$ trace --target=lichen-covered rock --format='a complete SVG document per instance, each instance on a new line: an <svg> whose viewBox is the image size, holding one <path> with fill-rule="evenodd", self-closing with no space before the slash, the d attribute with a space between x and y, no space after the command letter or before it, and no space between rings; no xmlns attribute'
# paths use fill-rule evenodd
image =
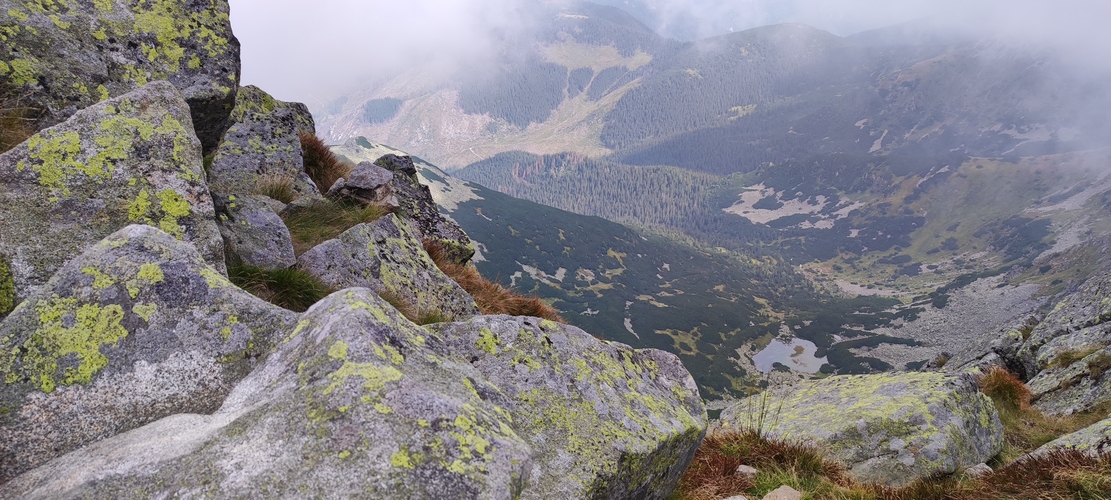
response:
<svg viewBox="0 0 1111 500"><path fill-rule="evenodd" d="M483 380L476 369L455 356L437 356L425 348L431 333L410 323L368 289L350 289L333 294L307 311L294 331L257 371L241 382L214 416L178 415L81 449L0 486L0 498L156 498L179 497L232 498L381 498L388 499L445 498L515 499L527 484L532 465L529 446L511 427L513 420L500 403L507 398Z"/></svg>
<svg viewBox="0 0 1111 500"><path fill-rule="evenodd" d="M477 393L507 410L514 431L533 446L534 469L521 498L666 499L689 464L704 435L708 421L696 384L675 355L654 349L635 350L623 344L603 342L574 327L529 317L479 316L469 322L435 325L427 346L440 357L467 359L497 390L476 386Z"/></svg>
<svg viewBox="0 0 1111 500"><path fill-rule="evenodd" d="M152 81L168 80L181 90L190 106L193 125L206 151L212 150L227 127L227 117L235 97L240 72L239 43L231 31L228 3L224 0L211 0L187 2L163 0L98 0L93 2L70 0L11 0L3 2L0 11L0 77L28 95L29 105L44 110L43 127L58 123L91 104L125 94Z"/></svg>
<svg viewBox="0 0 1111 500"><path fill-rule="evenodd" d="M224 239L226 250L231 260L238 260L245 264L266 269L290 268L296 264L296 259L289 230L270 204L267 197L259 195L243 195L226 198L216 197L219 229Z"/></svg>
<svg viewBox="0 0 1111 500"><path fill-rule="evenodd" d="M131 225L115 233L64 265L45 286L22 303L0 325L0 475L0 482L79 446L132 429L174 413L214 411L235 382L242 379L284 334L291 330L297 315L266 303L236 288L215 269L207 265L193 247L151 226Z"/></svg>
<svg viewBox="0 0 1111 500"><path fill-rule="evenodd" d="M440 242L444 249L447 257L457 263L466 264L474 254L475 250L470 238L455 222L443 216L432 198L429 188L420 183L412 157L389 154L378 159L375 164L394 173L391 185L399 202L398 213L410 220L422 239L431 239Z"/></svg>
<svg viewBox="0 0 1111 500"><path fill-rule="evenodd" d="M1111 400L1111 272L1105 271L1089 279L1074 292L1061 299L1031 333L1018 352L1018 358L1031 377L1028 384L1033 394L1036 408L1048 414L1061 415L1085 411Z"/></svg>
<svg viewBox="0 0 1111 500"><path fill-rule="evenodd" d="M14 281L16 304L47 281L63 263L113 232L131 223L151 224L196 246L208 263L223 271L224 265L223 243L216 225L214 208L204 178L200 146L189 119L189 110L179 91L167 82L154 82L130 93L81 110L65 122L45 130L0 156L0 260L5 260Z"/></svg>
<svg viewBox="0 0 1111 500"><path fill-rule="evenodd" d="M399 202L394 194L391 182L394 176L392 172L381 167L367 162L362 162L354 167L347 177L339 179L327 192L327 197L334 199L344 199L365 205L383 206L395 211L400 206Z"/></svg>
<svg viewBox="0 0 1111 500"><path fill-rule="evenodd" d="M804 382L779 394L750 397L723 411L721 421L724 428L752 428L762 422L762 432L771 437L812 442L848 467L851 475L860 480L891 485L901 485L936 474L949 474L988 460L1002 449L1002 426L994 405L970 379L936 373L906 373L831 377L821 380Z"/></svg>
<svg viewBox="0 0 1111 500"><path fill-rule="evenodd" d="M299 258L298 266L334 289L357 287L371 288L379 293L390 293L409 306L419 315L438 315L445 320L461 320L480 314L474 299L454 281L442 272L423 250L422 243L408 222L391 213L371 223L358 225L308 251Z"/></svg>
<svg viewBox="0 0 1111 500"><path fill-rule="evenodd" d="M230 117L230 125L217 150L208 174L208 181L212 192L226 195L249 194L257 192L263 183L283 179L291 183L294 194L300 198L320 198L320 191L305 173L299 134L303 132L315 133L313 119L306 106L300 103L286 103L276 99L254 86L240 88L235 100L235 105Z"/></svg>
<svg viewBox="0 0 1111 500"><path fill-rule="evenodd" d="M1057 450L1077 450L1093 456L1098 456L1111 454L1111 417L1078 431L1058 438L1044 445L1030 454L1034 456L1040 455Z"/></svg>

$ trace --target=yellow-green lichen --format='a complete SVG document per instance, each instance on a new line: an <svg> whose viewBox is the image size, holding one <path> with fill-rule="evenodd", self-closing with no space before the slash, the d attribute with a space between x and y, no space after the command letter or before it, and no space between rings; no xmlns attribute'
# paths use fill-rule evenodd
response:
<svg viewBox="0 0 1111 500"><path fill-rule="evenodd" d="M81 270L83 274L85 274L94 278L92 285L93 290L103 290L115 284L115 280L110 276L104 273L95 267L91 266L87 266Z"/></svg>
<svg viewBox="0 0 1111 500"><path fill-rule="evenodd" d="M478 340L476 342L476 347L492 355L497 354L497 347L499 343L497 336L489 329L483 328L480 332Z"/></svg>
<svg viewBox="0 0 1111 500"><path fill-rule="evenodd" d="M149 323L151 318L158 308L157 304L151 303L147 304L137 303L132 308L132 312L137 315L145 321Z"/></svg>
<svg viewBox="0 0 1111 500"><path fill-rule="evenodd" d="M390 460L391 466L399 468L413 469L415 467L414 462L414 457L411 455L407 446L402 446L399 451L391 455Z"/></svg>
<svg viewBox="0 0 1111 500"><path fill-rule="evenodd" d="M363 386L367 391L376 392L381 390L389 383L403 379L403 374L393 366L380 367L370 363L359 363L346 361L339 369L329 375L332 382L328 387L324 389L324 394L331 394L350 377L359 377L364 380Z"/></svg>
<svg viewBox="0 0 1111 500"><path fill-rule="evenodd" d="M15 59L7 63L10 68L9 81L12 85L18 86L29 85L38 85L37 73L34 69L34 64L33 60Z"/></svg>
<svg viewBox="0 0 1111 500"><path fill-rule="evenodd" d="M0 315L6 314L11 311L15 305L15 294L14 279L11 273L8 263L2 258L0 258Z"/></svg>
<svg viewBox="0 0 1111 500"><path fill-rule="evenodd" d="M56 295L35 305L41 324L20 347L22 353L23 375L28 377L44 392L52 392L58 384L69 385L90 382L95 374L108 365L108 358L99 350L106 345L115 345L129 334L121 324L125 313L119 305L79 304L76 298L61 298ZM14 370L7 370L6 383L12 383L20 378Z"/></svg>

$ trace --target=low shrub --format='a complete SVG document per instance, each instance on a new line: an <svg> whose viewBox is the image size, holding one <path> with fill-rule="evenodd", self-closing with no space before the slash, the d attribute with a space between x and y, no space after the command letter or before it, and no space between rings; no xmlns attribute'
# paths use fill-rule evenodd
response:
<svg viewBox="0 0 1111 500"><path fill-rule="evenodd" d="M338 158L324 143L319 137L312 133L302 132L300 138L302 149L304 170L322 194L327 192L338 179L348 176L351 170L351 166L341 162Z"/></svg>
<svg viewBox="0 0 1111 500"><path fill-rule="evenodd" d="M239 263L228 265L228 274L231 282L248 292L275 305L296 312L303 312L333 291L310 274L299 269L266 269Z"/></svg>
<svg viewBox="0 0 1111 500"><path fill-rule="evenodd" d="M538 298L521 294L486 279L472 266L458 264L449 259L441 243L426 238L423 243L425 249L438 268L455 281L474 298L482 314L504 314L518 316L532 316L559 322L563 322L556 309Z"/></svg>
<svg viewBox="0 0 1111 500"><path fill-rule="evenodd" d="M292 209L283 213L282 218L291 234L296 255L300 255L319 244L335 237L354 226L359 224L373 222L387 213L386 208L375 206L365 206L339 201L325 200L323 199L309 205Z"/></svg>

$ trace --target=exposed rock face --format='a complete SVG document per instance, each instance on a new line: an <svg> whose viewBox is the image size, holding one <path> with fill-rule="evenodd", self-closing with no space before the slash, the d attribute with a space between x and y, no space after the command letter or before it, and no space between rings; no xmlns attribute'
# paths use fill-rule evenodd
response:
<svg viewBox="0 0 1111 500"><path fill-rule="evenodd" d="M1054 450L1069 449L1081 451L1093 456L1111 454L1111 417L1081 430L1058 438L1035 450L1032 455L1044 454Z"/></svg>
<svg viewBox="0 0 1111 500"><path fill-rule="evenodd" d="M336 238L322 243L302 255L298 261L298 266L334 289L357 287L371 288L379 293L392 293L401 301L416 309L416 313L440 313L444 320L461 320L480 314L474 299L454 281L442 272L423 250L421 242L408 222L390 213L372 223L358 225L346 231Z"/></svg>
<svg viewBox="0 0 1111 500"><path fill-rule="evenodd" d="M348 177L339 179L327 192L328 198L345 199L366 205L385 206L392 210L399 208L399 201L393 193L391 182L394 176L392 172L381 167L367 162L363 162L354 167Z"/></svg>
<svg viewBox="0 0 1111 500"><path fill-rule="evenodd" d="M242 195L217 200L219 216L218 221L220 231L223 236L227 253L233 259L238 259L245 264L267 269L289 268L296 264L296 259L289 230L271 205L269 198L259 195Z"/></svg>
<svg viewBox="0 0 1111 500"><path fill-rule="evenodd" d="M1041 411L1054 415L1069 414L1087 410L1111 399L1111 301L1111 273L1105 272L1088 280L1076 291L1062 299L1032 332L1018 352L1018 357L1028 374L1034 374L1028 383L1034 395L1035 406Z"/></svg>
<svg viewBox="0 0 1111 500"><path fill-rule="evenodd" d="M936 373L907 373L831 377L817 381L809 381L791 388L788 395L770 395L764 412L763 431L772 437L812 441L848 467L851 475L860 480L898 486L937 473L949 474L986 461L1002 449L1002 426L993 403L970 380ZM761 396L755 396L724 410L721 416L723 426L735 428L754 427L760 420Z"/></svg>
<svg viewBox="0 0 1111 500"><path fill-rule="evenodd" d="M233 286L217 270L207 265L193 247L151 226L133 225L114 233L62 267L49 283L21 304L0 326L0 410L0 477L2 481L82 445L135 428L173 414L213 412L234 385L292 328L297 315L264 302Z"/></svg>
<svg viewBox="0 0 1111 500"><path fill-rule="evenodd" d="M151 224L196 246L209 264L224 270L223 244L214 220L214 209L204 178L200 146L190 123L188 107L175 87L165 82L154 82L130 93L77 112L68 121L45 130L0 156L0 260L9 268L14 284L15 304L28 296L36 287L44 284L63 263L130 222ZM0 268L0 284L5 274Z"/></svg>
<svg viewBox="0 0 1111 500"><path fill-rule="evenodd" d="M422 239L427 238L439 241L443 246L449 258L460 264L468 262L475 252L472 242L463 230L453 221L444 217L433 200L429 188L419 182L414 164L411 157L389 154L378 159L375 164L395 173L391 183L400 205L399 212L412 221L414 227Z"/></svg>
<svg viewBox="0 0 1111 500"><path fill-rule="evenodd" d="M240 73L239 43L231 32L228 3L224 0L181 2L158 0L101 0L93 1L58 0L50 2L14 0L4 2L0 12L0 76L19 89L30 93L30 104L45 111L42 127L59 123L81 109L108 98L123 95L151 81L168 80L184 93L192 112L192 123L206 151L214 149L227 126L227 118L234 100Z"/></svg>
<svg viewBox="0 0 1111 500"><path fill-rule="evenodd" d="M579 330L532 318L487 317L430 330L414 326L368 289L351 289L336 293L311 308L267 361L239 384L214 416L177 415L76 451L0 486L0 496L29 498L58 497L142 498L175 496L301 498L307 490L332 498L663 498L685 468L705 429L705 415L694 382L673 355L600 342Z"/></svg>
<svg viewBox="0 0 1111 500"><path fill-rule="evenodd" d="M476 367L493 386L475 386L479 395L505 409L512 418L514 432L533 445L533 470L522 498L542 499L559 498L666 498L677 484L704 436L707 420L696 384L675 355L656 350L634 350L624 344L600 342L577 328L531 317L479 316L468 322L433 326L438 335L429 336L429 348L441 357L459 357Z"/></svg>
<svg viewBox="0 0 1111 500"><path fill-rule="evenodd" d="M321 193L305 173L299 132L314 133L313 119L304 104L280 102L253 85L240 89L235 99L235 106L230 117L230 125L220 144L208 173L209 184L213 192L228 195L255 193L264 181L288 178L296 196L300 198L319 198Z"/></svg>

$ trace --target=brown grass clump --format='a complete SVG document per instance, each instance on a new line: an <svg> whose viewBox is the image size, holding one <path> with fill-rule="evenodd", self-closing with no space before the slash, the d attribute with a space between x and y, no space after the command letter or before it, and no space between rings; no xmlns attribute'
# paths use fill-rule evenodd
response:
<svg viewBox="0 0 1111 500"><path fill-rule="evenodd" d="M294 179L288 176L284 176L277 174L268 174L259 178L257 183L256 190L257 193L287 204L297 198L296 193L294 191Z"/></svg>
<svg viewBox="0 0 1111 500"><path fill-rule="evenodd" d="M455 281L475 299L480 311L484 314L503 314L519 316L532 316L564 323L557 310L538 298L524 295L513 291L486 279L472 266L458 264L448 259L443 247L439 242L426 238L423 242L425 249L438 268Z"/></svg>
<svg viewBox="0 0 1111 500"><path fill-rule="evenodd" d="M376 294L399 311L401 314L414 323L420 325L425 325L450 321L450 318L440 310L436 309L428 309L413 305L404 300L399 294L391 291L383 291Z"/></svg>
<svg viewBox="0 0 1111 500"><path fill-rule="evenodd" d="M338 158L324 143L319 137L312 133L302 132L300 138L302 149L304 170L322 194L327 192L339 178L348 176L351 171L351 166L341 162Z"/></svg>
<svg viewBox="0 0 1111 500"><path fill-rule="evenodd" d="M35 126L35 121L40 111L23 103L27 96L10 87L7 83L0 83L0 153L6 152L29 138L39 131Z"/></svg>
<svg viewBox="0 0 1111 500"><path fill-rule="evenodd" d="M1015 375L1003 368L995 366L979 379L981 391L992 399L999 411L1017 413L1029 409L1032 396L1030 389Z"/></svg>

